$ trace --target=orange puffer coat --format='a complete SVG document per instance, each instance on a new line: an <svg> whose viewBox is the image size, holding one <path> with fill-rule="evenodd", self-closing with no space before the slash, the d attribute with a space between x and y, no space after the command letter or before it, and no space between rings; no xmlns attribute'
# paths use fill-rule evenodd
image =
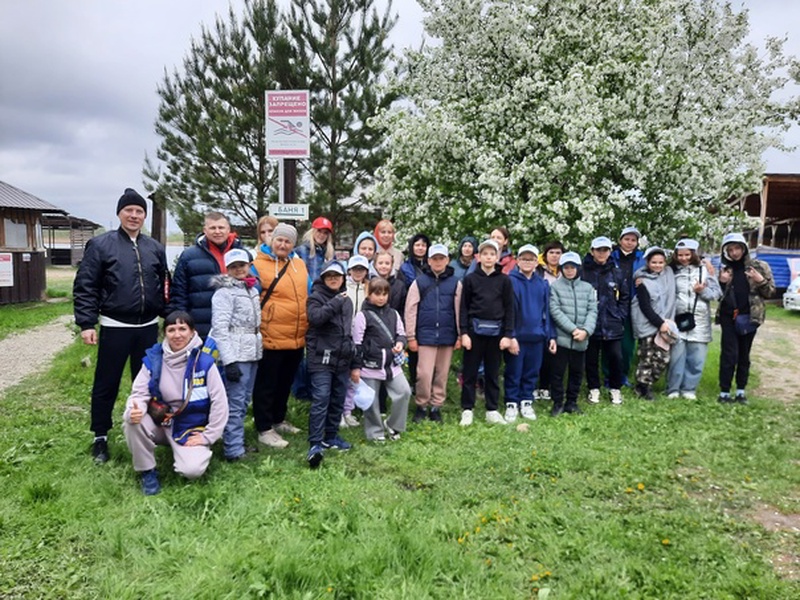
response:
<svg viewBox="0 0 800 600"><path fill-rule="evenodd" d="M294 350L304 347L306 334L308 327L306 308L309 286L308 272L302 260L293 253L289 254L289 264L261 312L261 330L264 350ZM270 287L272 283L286 264L286 260L281 260L274 256L266 245L261 245L253 264L262 288L261 297Z"/></svg>

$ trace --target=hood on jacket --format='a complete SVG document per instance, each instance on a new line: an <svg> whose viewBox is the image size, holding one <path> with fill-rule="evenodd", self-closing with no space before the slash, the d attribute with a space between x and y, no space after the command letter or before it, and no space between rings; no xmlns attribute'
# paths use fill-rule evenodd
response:
<svg viewBox="0 0 800 600"><path fill-rule="evenodd" d="M213 289L230 288L240 286L245 286L244 282L231 276L226 274L212 276L209 282L209 286Z"/></svg>
<svg viewBox="0 0 800 600"><path fill-rule="evenodd" d="M426 243L426 247L429 248L431 244L428 236L422 233L417 233L409 238L407 253L407 259L418 264L422 263L424 265L427 261L427 250L426 252L426 256L421 259L416 258L413 252L413 246L417 241L422 240Z"/></svg>
<svg viewBox="0 0 800 600"><path fill-rule="evenodd" d="M473 258L477 255L478 243L477 238L467 235L462 238L459 242L455 259L461 258L462 254L462 248L465 243L471 243L473 247Z"/></svg>
<svg viewBox="0 0 800 600"><path fill-rule="evenodd" d="M354 244L353 248L352 255L358 254L358 248L362 241L366 239L372 240L375 246L376 253L382 249L379 244L377 240L373 234L367 231L362 231L357 237Z"/></svg>

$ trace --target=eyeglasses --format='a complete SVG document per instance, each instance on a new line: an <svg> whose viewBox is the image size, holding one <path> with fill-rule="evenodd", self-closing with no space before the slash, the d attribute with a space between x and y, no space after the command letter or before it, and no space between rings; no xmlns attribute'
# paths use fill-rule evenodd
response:
<svg viewBox="0 0 800 600"><path fill-rule="evenodd" d="M531 258L517 258L517 262L535 262L536 260L537 259Z"/></svg>

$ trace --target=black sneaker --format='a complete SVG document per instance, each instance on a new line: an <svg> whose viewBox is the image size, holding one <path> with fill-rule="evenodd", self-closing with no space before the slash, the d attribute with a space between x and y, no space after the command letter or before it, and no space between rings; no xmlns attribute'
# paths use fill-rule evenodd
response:
<svg viewBox="0 0 800 600"><path fill-rule="evenodd" d="M564 412L572 414L582 414L582 413L581 409L576 405L578 404L567 404L564 408Z"/></svg>
<svg viewBox="0 0 800 600"><path fill-rule="evenodd" d="M307 461L311 469L316 469L320 464L323 460L324 456L324 448L322 444L313 444L309 450L307 454Z"/></svg>
<svg viewBox="0 0 800 600"><path fill-rule="evenodd" d="M552 409L550 413L551 417L557 417L562 414L565 410L565 408L563 404L554 404Z"/></svg>
<svg viewBox="0 0 800 600"><path fill-rule="evenodd" d="M108 462L110 457L108 448L108 444L106 439L96 439L93 444L92 451L92 455L94 459L95 463L101 464Z"/></svg>
<svg viewBox="0 0 800 600"><path fill-rule="evenodd" d="M747 405L748 401L744 393L741 394L737 394L735 397L735 402L740 404Z"/></svg>
<svg viewBox="0 0 800 600"><path fill-rule="evenodd" d="M427 412L425 408L417 405L412 421L414 423L419 423L424 420L425 420L427 416Z"/></svg>
<svg viewBox="0 0 800 600"><path fill-rule="evenodd" d="M651 390L649 385L642 383L637 382L634 389L636 394L641 398L648 401L654 401L655 398Z"/></svg>
<svg viewBox="0 0 800 600"><path fill-rule="evenodd" d="M437 408L431 408L429 415L429 420L438 423L442 423L443 421L441 410Z"/></svg>
<svg viewBox="0 0 800 600"><path fill-rule="evenodd" d="M726 395L720 394L718 398L718 402L724 404L732 403L735 401L734 400L730 395Z"/></svg>

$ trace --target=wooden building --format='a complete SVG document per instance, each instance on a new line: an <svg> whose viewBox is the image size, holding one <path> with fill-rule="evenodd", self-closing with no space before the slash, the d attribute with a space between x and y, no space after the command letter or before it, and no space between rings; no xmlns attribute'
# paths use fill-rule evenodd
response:
<svg viewBox="0 0 800 600"><path fill-rule="evenodd" d="M0 180L0 304L7 304L43 300L46 289L46 249L44 245L41 218L44 213L66 215L65 211L41 199Z"/></svg>
<svg viewBox="0 0 800 600"><path fill-rule="evenodd" d="M765 174L762 180L762 188L760 192L747 195L734 200L742 211L760 220L757 228L743 232L750 247L759 258L769 263L772 269L777 289L782 289L788 286L797 270L795 266L800 262L800 174Z"/></svg>

